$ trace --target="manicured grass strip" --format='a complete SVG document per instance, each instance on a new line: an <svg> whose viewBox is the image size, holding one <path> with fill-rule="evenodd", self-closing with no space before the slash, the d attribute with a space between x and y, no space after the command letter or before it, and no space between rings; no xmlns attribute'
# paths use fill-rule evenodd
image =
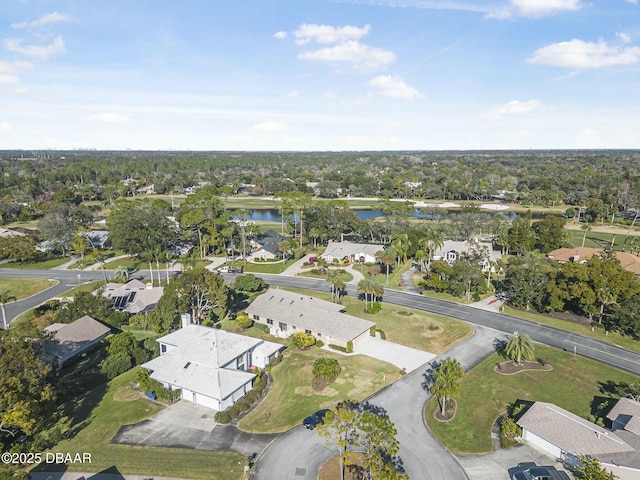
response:
<svg viewBox="0 0 640 480"><path fill-rule="evenodd" d="M57 282L45 279L27 279L3 278L0 281L0 292L5 292L14 297L16 301L31 296L57 284Z"/></svg>
<svg viewBox="0 0 640 480"><path fill-rule="evenodd" d="M0 265L0 268L12 268L28 270L37 270L39 269L43 270L50 269L57 267L69 261L69 258L58 258L37 262L11 262L5 263Z"/></svg>
<svg viewBox="0 0 640 480"><path fill-rule="evenodd" d="M352 296L343 296L341 300L347 314L375 322L377 328L383 330L388 341L436 354L444 352L473 333L473 329L467 323L447 317L415 309L406 308L388 303L383 303L380 313L373 315L364 313L364 302ZM288 288L287 290L295 291L318 298L329 301L331 296L329 292L308 291Z"/></svg>
<svg viewBox="0 0 640 480"><path fill-rule="evenodd" d="M66 466L67 471L86 471L97 472L114 466L123 474L137 474L150 477L160 476L199 480L238 480L242 478L246 457L234 453L168 448L140 447L117 445L110 445L109 441L121 425L136 423L158 412L162 408L148 401L130 387L136 378L133 369L108 383L89 392L74 403L62 407L68 413L67 425L73 427L77 425L84 427L72 438L61 442L51 451L64 453L91 452L91 465L71 464ZM47 465L47 470L51 469L52 465Z"/></svg>
<svg viewBox="0 0 640 480"><path fill-rule="evenodd" d="M527 371L512 375L500 375L494 371L495 365L505 359L494 353L465 375L462 383L456 416L450 422L442 423L433 419L433 413L438 403L433 396L428 402L425 409L425 418L429 428L447 448L456 453L483 453L491 451L491 428L498 416L506 411L508 405L518 400L551 402L584 418L589 416L591 403L596 396L604 396L600 390L600 382L638 382L638 377L594 361L559 350L548 347L536 346L536 357L547 359L553 370L549 371Z"/></svg>
<svg viewBox="0 0 640 480"><path fill-rule="evenodd" d="M591 326L589 325L551 317L531 311L530 312L514 309L505 305L505 309L504 313L535 322L551 326L563 330L589 337L627 349L633 351L640 352L640 342L628 336L624 336L617 332L610 332L605 335L604 331L596 330L592 331Z"/></svg>
<svg viewBox="0 0 640 480"><path fill-rule="evenodd" d="M280 432L285 431L302 422L305 417L322 408L333 408L338 402L346 400L360 401L397 379L400 375L399 369L391 364L360 355L345 356L315 347L305 351L298 350L293 346L285 351L283 361L271 370L274 381L267 395L259 405L238 423L238 427L248 432ZM311 387L313 361L318 358L336 358L342 367L342 371L337 380L318 393Z"/></svg>
<svg viewBox="0 0 640 480"><path fill-rule="evenodd" d="M267 262L251 263L247 263L243 265L243 262L239 261L231 263L232 266L238 268L243 266L244 270L244 273L254 273L277 274L284 272L287 268L295 262L295 260L289 260L286 262Z"/></svg>

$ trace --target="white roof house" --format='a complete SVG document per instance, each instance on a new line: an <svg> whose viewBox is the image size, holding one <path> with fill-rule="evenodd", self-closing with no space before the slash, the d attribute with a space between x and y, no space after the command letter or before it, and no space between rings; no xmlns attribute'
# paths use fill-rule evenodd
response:
<svg viewBox="0 0 640 480"><path fill-rule="evenodd" d="M553 404L537 401L522 416L517 423L523 430L523 438L530 443L558 458L564 459L571 463L575 462L577 457L585 456L598 458L603 467L614 472L622 480L637 479L640 475L640 436L634 432L621 429L613 431L599 426ZM623 403L617 411L615 406L607 417L620 420L622 412L628 412ZM638 403L635 411L640 413L640 405Z"/></svg>
<svg viewBox="0 0 640 480"><path fill-rule="evenodd" d="M378 251L384 250L384 245L378 244L374 244L354 243L346 241L336 242L330 240L325 251L320 257L324 259L330 264L336 259L340 261L346 258L353 263L360 263L362 258L363 263L374 263L377 261L375 256Z"/></svg>
<svg viewBox="0 0 640 480"><path fill-rule="evenodd" d="M376 323L343 313L341 312L344 306L309 296L283 290L271 288L265 293L259 296L244 310L254 321L267 325L273 335L285 338L298 331L309 333L326 344L335 344L346 348L348 342L352 343L354 351L357 351L357 343L368 336L371 328Z"/></svg>
<svg viewBox="0 0 640 480"><path fill-rule="evenodd" d="M461 255L466 255L475 250L479 253L482 253L480 263L482 268L485 272L489 270L495 271L495 267L492 267L491 262L495 262L502 257L501 252L493 249L493 245L488 242L482 242L475 239L469 241L461 241L445 240L442 246L434 251L431 257L432 261L444 261L452 265L456 262Z"/></svg>
<svg viewBox="0 0 640 480"><path fill-rule="evenodd" d="M252 382L255 376L250 370L254 367L263 368L285 347L279 344L203 326L191 324L158 339L161 355L142 366L151 372L150 377L160 382L167 388L181 390L181 398L217 410L223 410L233 404L252 389Z"/></svg>

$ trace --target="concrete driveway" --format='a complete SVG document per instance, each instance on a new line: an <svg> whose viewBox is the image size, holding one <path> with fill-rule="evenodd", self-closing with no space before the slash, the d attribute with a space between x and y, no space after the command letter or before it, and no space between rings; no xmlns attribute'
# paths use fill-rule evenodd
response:
<svg viewBox="0 0 640 480"><path fill-rule="evenodd" d="M181 400L150 418L136 424L122 426L109 442L113 444L140 445L146 446L180 448L216 451L232 451L245 455L261 452L278 435L264 434L251 434L241 431L233 425L218 425L214 419L215 411L187 401Z"/></svg>
<svg viewBox="0 0 640 480"><path fill-rule="evenodd" d="M407 372L411 372L432 360L436 355L431 353L415 349L387 341L377 337L368 337L358 343L357 349L357 353L362 354L384 361L391 363L401 369L405 369Z"/></svg>

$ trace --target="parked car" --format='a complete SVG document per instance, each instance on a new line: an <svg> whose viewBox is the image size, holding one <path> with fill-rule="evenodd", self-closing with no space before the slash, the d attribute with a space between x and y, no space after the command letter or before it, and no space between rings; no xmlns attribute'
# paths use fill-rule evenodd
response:
<svg viewBox="0 0 640 480"><path fill-rule="evenodd" d="M318 258L314 256L310 257L309 257L308 261L312 263L316 263L318 262Z"/></svg>
<svg viewBox="0 0 640 480"><path fill-rule="evenodd" d="M224 267L221 267L216 270L218 274L227 273L231 273L231 267L226 266L222 266Z"/></svg>
<svg viewBox="0 0 640 480"><path fill-rule="evenodd" d="M553 480L552 475L547 468L537 466L517 471L512 474L512 480Z"/></svg>
<svg viewBox="0 0 640 480"><path fill-rule="evenodd" d="M311 415L307 417L303 420L303 425L308 429L313 430L318 425L322 424L325 418L330 411L330 410L326 409L318 411Z"/></svg>

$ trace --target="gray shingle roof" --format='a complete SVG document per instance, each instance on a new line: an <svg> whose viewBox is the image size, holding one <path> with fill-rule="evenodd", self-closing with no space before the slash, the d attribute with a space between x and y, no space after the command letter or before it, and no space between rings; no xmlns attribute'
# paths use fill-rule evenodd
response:
<svg viewBox="0 0 640 480"><path fill-rule="evenodd" d="M628 452L634 452L633 448L614 433L584 419L553 404L542 402L535 402L518 421L518 425L562 449L575 455L584 456L590 455L599 457L604 454Z"/></svg>
<svg viewBox="0 0 640 480"><path fill-rule="evenodd" d="M624 425L624 429L637 435L640 435L640 402L638 402L628 398L620 398L615 405L607 415L610 420L614 421L614 420Z"/></svg>
<svg viewBox="0 0 640 480"><path fill-rule="evenodd" d="M346 341L350 341L364 332L369 330L375 323L339 312L343 307L336 304L305 295L277 289L269 289L267 292L256 298L246 310L249 315L257 315L288 324L302 330L309 330L313 333L317 332Z"/></svg>
<svg viewBox="0 0 640 480"><path fill-rule="evenodd" d="M111 329L89 316L85 315L79 319L66 325L62 324L54 324L44 330L51 336L51 340L45 341L45 348L47 352L65 360L81 352L93 342L109 334Z"/></svg>

